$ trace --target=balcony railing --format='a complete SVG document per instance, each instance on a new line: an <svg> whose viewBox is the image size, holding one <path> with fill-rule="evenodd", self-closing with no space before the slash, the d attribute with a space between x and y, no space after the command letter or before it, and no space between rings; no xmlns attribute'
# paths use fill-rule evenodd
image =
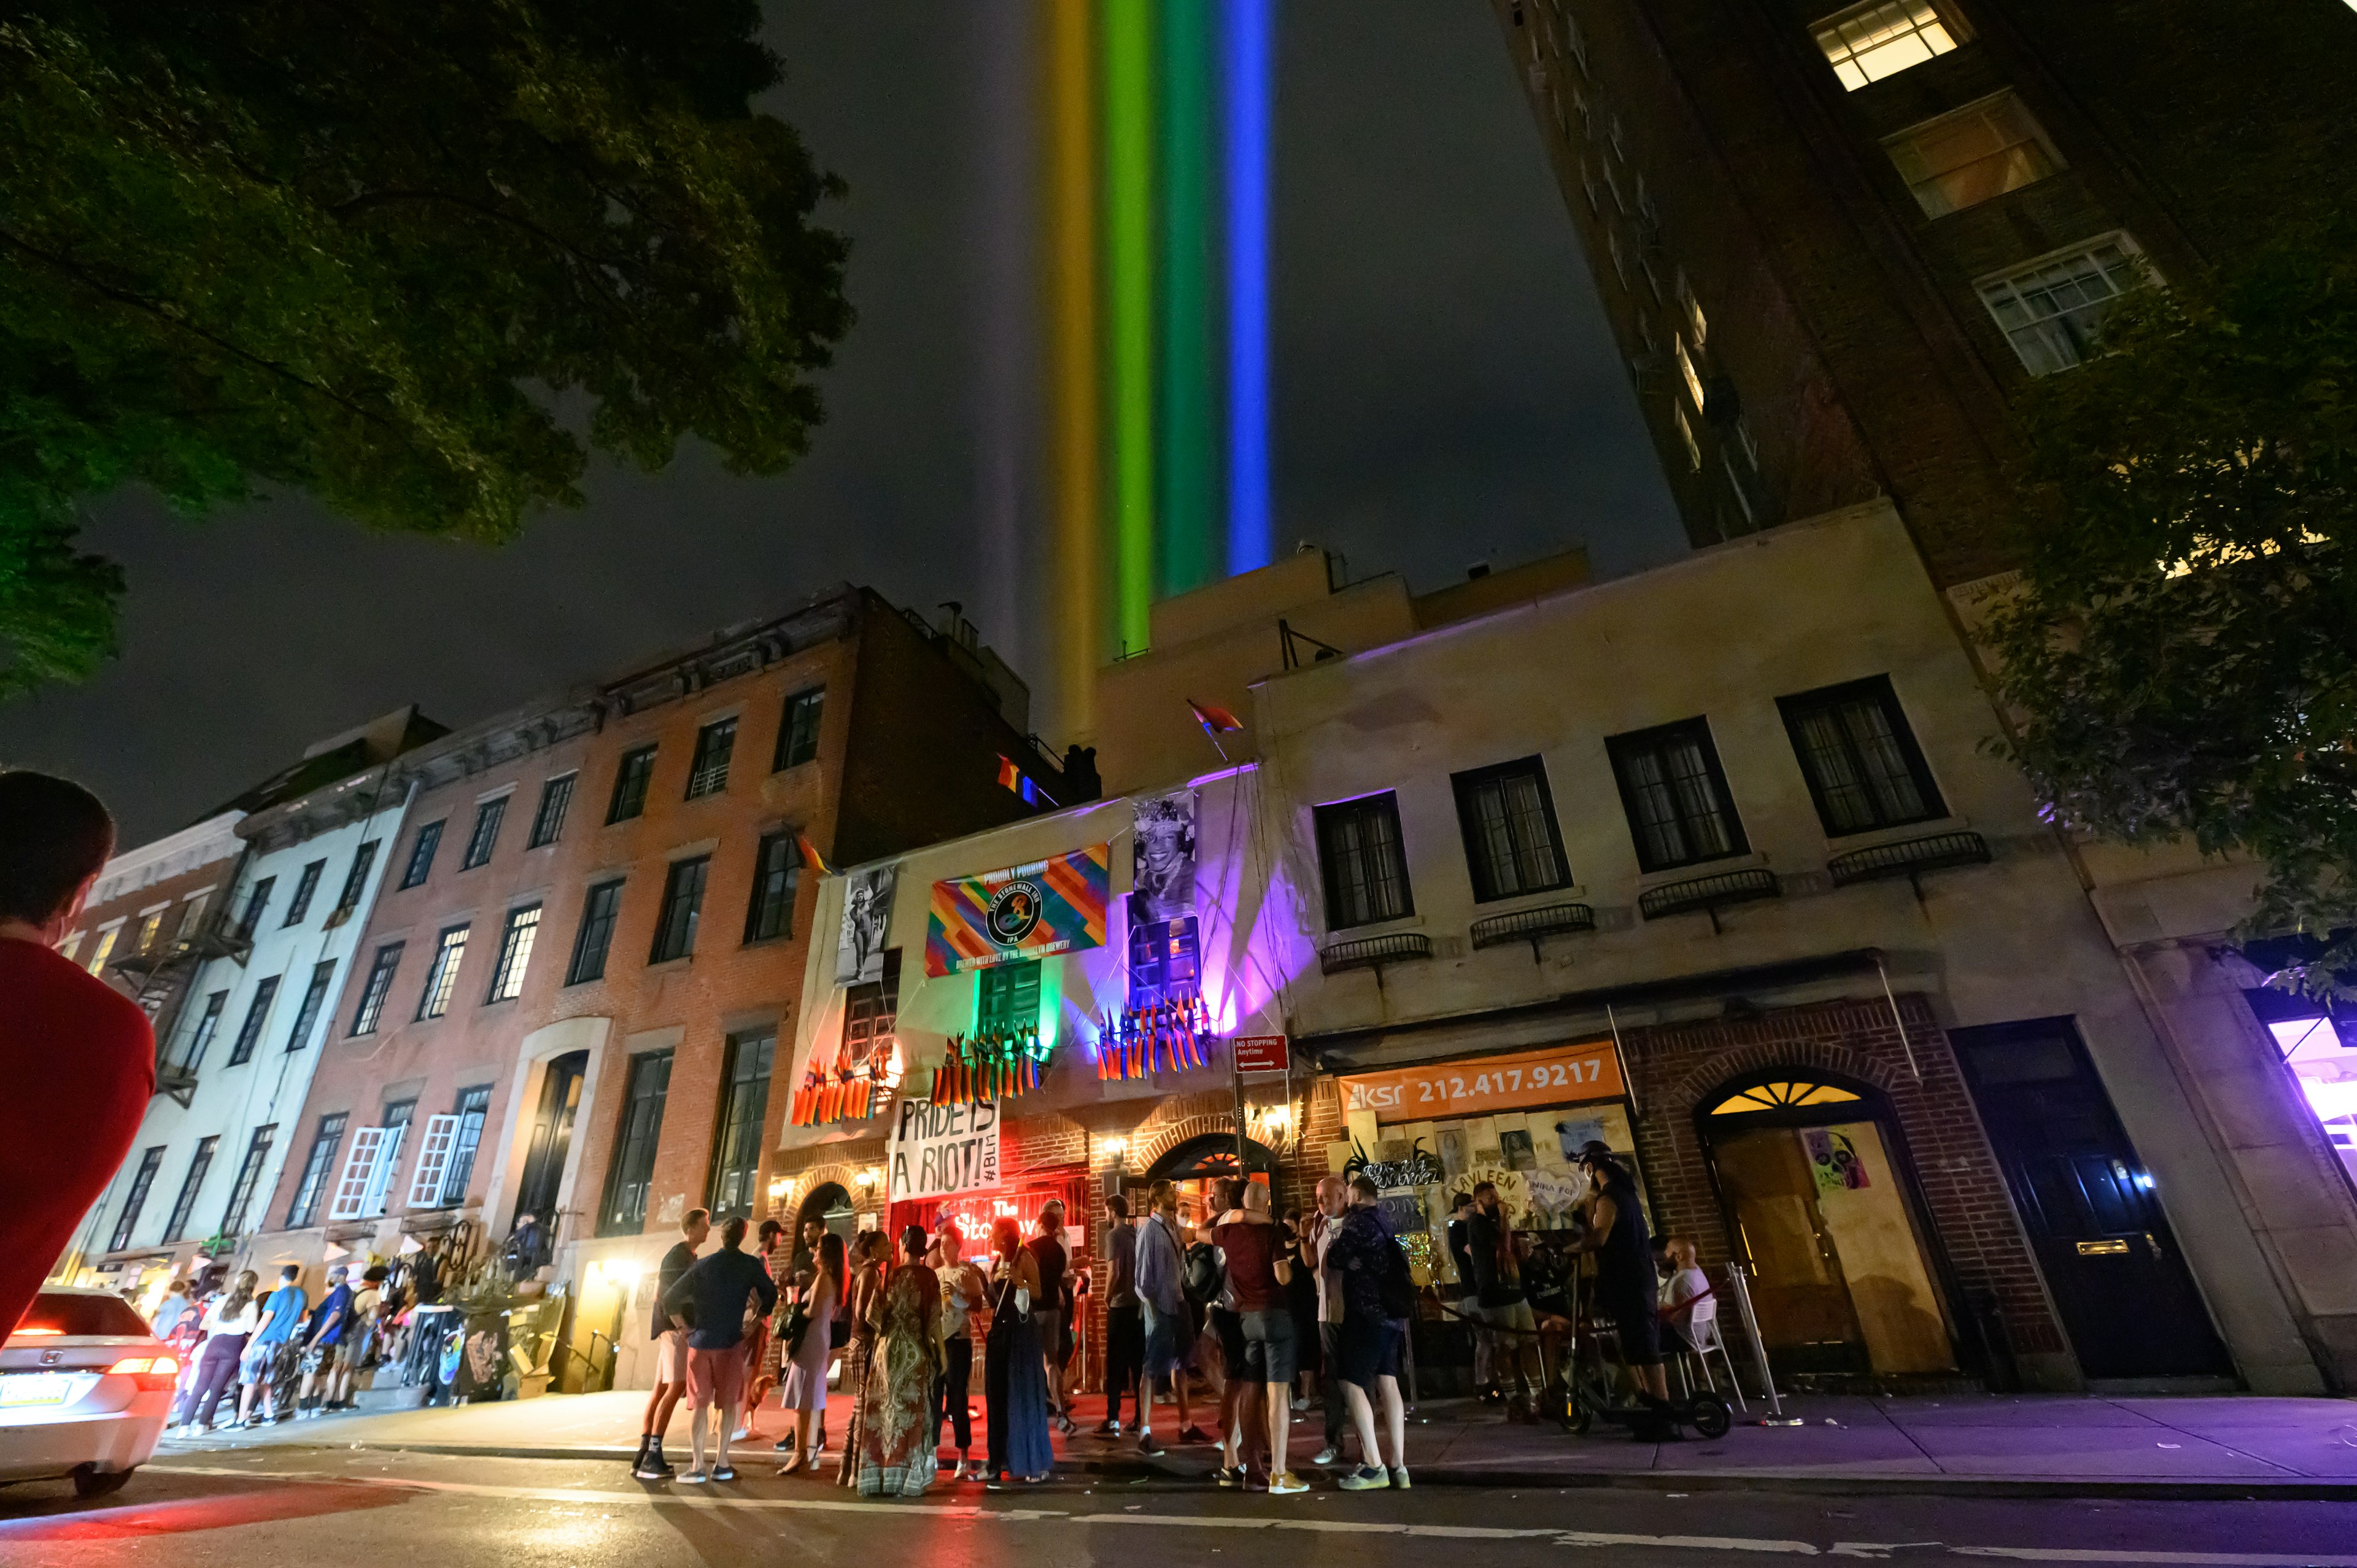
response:
<svg viewBox="0 0 2357 1568"><path fill-rule="evenodd" d="M1921 899L1921 876L1927 872L1963 865L1990 863L1992 855L1985 837L1976 832L1958 830L1855 850L1833 857L1826 865L1830 881L1836 886L1897 876L1907 876Z"/></svg>
<svg viewBox="0 0 2357 1568"><path fill-rule="evenodd" d="M1391 963L1431 959L1432 946L1429 937L1419 932L1405 932L1358 939L1330 944L1320 952L1321 972L1329 975L1360 969L1374 969L1380 985L1382 970Z"/></svg>
<svg viewBox="0 0 2357 1568"><path fill-rule="evenodd" d="M1774 873L1762 868L1746 868L1662 885L1641 893L1639 903L1640 912L1648 920L1701 909L1709 914L1715 933L1721 929L1718 910L1727 906L1781 896L1781 886Z"/></svg>
<svg viewBox="0 0 2357 1568"><path fill-rule="evenodd" d="M1549 935L1592 931L1595 928L1595 913L1589 905L1566 901L1502 913L1473 922L1469 934L1471 947L1480 949L1526 940L1530 942L1534 963L1540 960L1540 939Z"/></svg>

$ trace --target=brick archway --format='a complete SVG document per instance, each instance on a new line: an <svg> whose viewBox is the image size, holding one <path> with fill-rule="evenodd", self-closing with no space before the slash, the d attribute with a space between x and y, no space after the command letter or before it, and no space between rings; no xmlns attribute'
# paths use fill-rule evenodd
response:
<svg viewBox="0 0 2357 1568"><path fill-rule="evenodd" d="M1158 1128L1150 1141L1134 1153L1128 1166L1141 1174L1150 1169L1178 1146L1197 1137L1222 1133L1232 1135L1234 1129L1233 1115L1198 1114L1182 1118Z"/></svg>
<svg viewBox="0 0 2357 1568"><path fill-rule="evenodd" d="M1692 1069L1670 1089L1671 1110L1688 1114L1738 1080L1766 1071L1789 1068L1816 1073L1829 1073L1863 1082L1889 1096L1901 1086L1889 1065L1857 1050L1822 1042L1777 1041L1756 1044L1720 1053Z"/></svg>

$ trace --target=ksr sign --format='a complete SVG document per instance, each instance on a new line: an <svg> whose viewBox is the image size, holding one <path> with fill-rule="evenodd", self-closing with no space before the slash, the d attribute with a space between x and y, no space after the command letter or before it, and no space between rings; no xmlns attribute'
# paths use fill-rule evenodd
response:
<svg viewBox="0 0 2357 1568"><path fill-rule="evenodd" d="M1625 1085L1616 1051L1609 1040L1468 1061L1458 1061L1344 1078L1340 1080L1345 1112L1372 1112L1380 1122L1403 1122L1454 1119L1510 1110L1618 1099L1625 1095Z"/></svg>

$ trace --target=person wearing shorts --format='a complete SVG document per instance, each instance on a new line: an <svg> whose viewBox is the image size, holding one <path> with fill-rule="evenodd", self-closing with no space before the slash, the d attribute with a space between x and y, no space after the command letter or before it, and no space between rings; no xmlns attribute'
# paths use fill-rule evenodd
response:
<svg viewBox="0 0 2357 1568"><path fill-rule="evenodd" d="M1349 1206L1328 1251L1329 1265L1340 1275L1345 1312L1336 1344L1337 1370L1360 1441L1362 1463L1338 1481L1342 1488L1353 1491L1410 1485L1405 1464L1405 1412L1397 1384L1407 1326L1384 1312L1382 1282L1399 1248L1381 1211L1379 1187L1362 1173L1350 1180Z"/></svg>
<svg viewBox="0 0 2357 1568"><path fill-rule="evenodd" d="M1657 1276L1652 1260L1648 1229L1630 1172L1601 1142L1590 1142L1578 1156L1594 1187L1587 1232L1577 1250L1597 1253L1598 1261L1596 1293L1597 1312L1615 1323L1623 1359L1637 1383L1640 1398L1659 1412L1668 1409L1667 1386L1659 1331Z"/></svg>
<svg viewBox="0 0 2357 1568"><path fill-rule="evenodd" d="M261 1325L246 1347L240 1363L240 1400L238 1425L253 1424L256 1399L262 1403L261 1423L277 1421L283 1385L291 1384L296 1368L296 1337L308 1306L307 1296L300 1284L301 1266L288 1263L280 1270L280 1283L263 1305Z"/></svg>
<svg viewBox="0 0 2357 1568"><path fill-rule="evenodd" d="M741 1250L748 1226L742 1216L729 1218L721 1228L721 1248L698 1262L662 1294L660 1306L674 1319L692 1315L694 1326L687 1330L685 1380L691 1398L691 1469L680 1478L686 1483L726 1482L737 1478L728 1460L728 1446L746 1388L746 1348L744 1324L749 1302L756 1302L762 1316L775 1310L779 1292L762 1259ZM717 1412L717 1444L715 1462L707 1470L704 1459L706 1433Z"/></svg>
<svg viewBox="0 0 2357 1568"><path fill-rule="evenodd" d="M1248 1182L1242 1185L1241 1206L1222 1216L1210 1233L1223 1253L1235 1311L1222 1316L1233 1320L1240 1353L1230 1352L1230 1382L1243 1384L1244 1394L1239 1412L1249 1455L1262 1456L1265 1468L1256 1476L1250 1457L1245 1460L1245 1485L1256 1485L1263 1474L1271 1495L1296 1495L1308 1489L1287 1467L1291 1387L1297 1369L1295 1328L1285 1288L1291 1282L1291 1263L1282 1253L1282 1234L1272 1217L1266 1187Z"/></svg>
<svg viewBox="0 0 2357 1568"><path fill-rule="evenodd" d="M670 1479L674 1472L662 1455L662 1437L685 1388L686 1322L667 1310L663 1301L673 1286L689 1273L710 1230L708 1211L699 1208L689 1210L681 1222L682 1240L665 1254L659 1267L656 1298L650 1325L650 1338L654 1353L654 1381L642 1419L641 1442L631 1470L635 1478L651 1481Z"/></svg>

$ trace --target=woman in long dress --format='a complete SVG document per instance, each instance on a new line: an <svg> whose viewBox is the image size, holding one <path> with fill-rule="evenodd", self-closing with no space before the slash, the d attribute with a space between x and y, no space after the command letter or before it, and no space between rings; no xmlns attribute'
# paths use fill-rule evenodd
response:
<svg viewBox="0 0 2357 1568"><path fill-rule="evenodd" d="M856 1236L852 1244L852 1271L845 1295L845 1316L850 1329L842 1364L841 1392L849 1412L836 1477L838 1486L855 1486L865 1439L862 1416L877 1345L884 1269L882 1232L866 1231Z"/></svg>
<svg viewBox="0 0 2357 1568"><path fill-rule="evenodd" d="M811 1465L813 1416L823 1418L826 1404L827 1369L831 1354L831 1326L839 1301L845 1265L845 1251L840 1237L829 1233L821 1240L817 1251L817 1272L805 1297L806 1316L800 1344L786 1346L780 1405L794 1418L794 1456L777 1472L780 1475L791 1474Z"/></svg>
<svg viewBox="0 0 2357 1568"><path fill-rule="evenodd" d="M993 1226L994 1265L991 1286L991 1317L985 1347L988 1454L985 1487L992 1490L1006 1490L1012 1476L1034 1484L1047 1480L1053 1465L1045 1368L1032 1308L1040 1296L1037 1258L1025 1247L1018 1224L1011 1218L1001 1218Z"/></svg>
<svg viewBox="0 0 2357 1568"><path fill-rule="evenodd" d="M911 1226L902 1234L900 1264L888 1276L880 1296L878 1338L857 1420L860 1444L856 1455L857 1487L863 1496L913 1498L923 1494L937 1472L937 1448L931 1407L933 1384L940 1369L939 1320L942 1298L939 1277L923 1261L929 1240L921 1227Z"/></svg>

